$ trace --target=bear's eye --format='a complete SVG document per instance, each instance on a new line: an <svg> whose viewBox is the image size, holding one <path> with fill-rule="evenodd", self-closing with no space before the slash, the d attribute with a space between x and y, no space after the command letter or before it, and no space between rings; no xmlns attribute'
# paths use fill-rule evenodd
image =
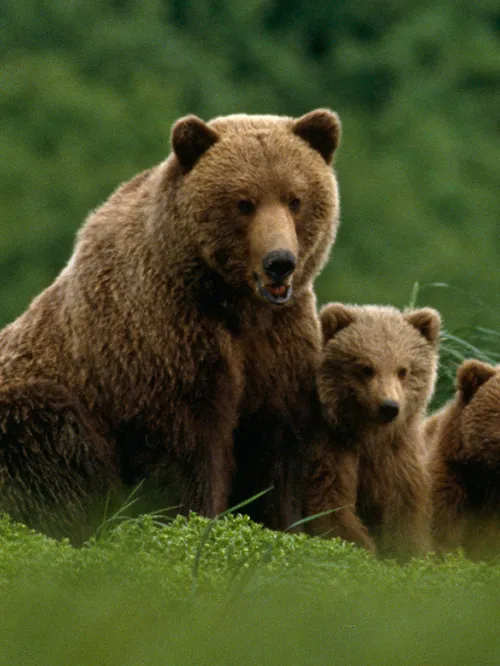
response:
<svg viewBox="0 0 500 666"><path fill-rule="evenodd" d="M288 206L291 212L295 213L298 212L301 206L301 201L298 197L293 197L289 202Z"/></svg>
<svg viewBox="0 0 500 666"><path fill-rule="evenodd" d="M360 368L363 375L368 378L372 378L374 375L374 370L371 366L365 365L360 366Z"/></svg>
<svg viewBox="0 0 500 666"><path fill-rule="evenodd" d="M239 212L244 215L249 215L254 213L256 209L256 208L255 204L251 201L246 199L241 199L243 200L239 200L237 204Z"/></svg>
<svg viewBox="0 0 500 666"><path fill-rule="evenodd" d="M397 374L399 379L401 380L405 379L408 373L408 369L404 367L400 367L402 368L399 368Z"/></svg>

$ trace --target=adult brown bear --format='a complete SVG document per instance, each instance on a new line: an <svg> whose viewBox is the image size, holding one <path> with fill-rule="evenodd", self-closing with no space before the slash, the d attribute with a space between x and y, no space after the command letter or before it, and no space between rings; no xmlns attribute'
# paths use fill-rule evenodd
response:
<svg viewBox="0 0 500 666"><path fill-rule="evenodd" d="M331 166L341 130L337 115L327 110L316 110L296 120L288 117L233 115L206 123L193 115L180 119L172 129L172 154L161 164L125 183L89 218L79 234L74 254L56 281L33 302L27 312L0 333L0 508L19 520L52 534L84 535L89 505L109 489L148 478L156 486L161 507L177 499L183 508L214 517L233 503L272 485L275 489L254 508L254 516L273 528L284 528L301 515L300 480L303 454L311 431L315 369L320 349L320 330L312 284L327 258L338 224L338 192Z"/></svg>

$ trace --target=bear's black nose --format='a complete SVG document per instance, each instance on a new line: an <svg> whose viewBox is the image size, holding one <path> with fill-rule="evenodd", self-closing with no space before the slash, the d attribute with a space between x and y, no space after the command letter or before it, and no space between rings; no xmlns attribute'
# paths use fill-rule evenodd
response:
<svg viewBox="0 0 500 666"><path fill-rule="evenodd" d="M268 253L264 258L262 262L262 266L265 273L273 282L282 282L295 270L296 264L296 259L292 252L285 250L276 250Z"/></svg>
<svg viewBox="0 0 500 666"><path fill-rule="evenodd" d="M379 408L379 413L381 418L384 423L388 423L395 419L398 415L400 410L398 402L393 400L386 400L382 402Z"/></svg>

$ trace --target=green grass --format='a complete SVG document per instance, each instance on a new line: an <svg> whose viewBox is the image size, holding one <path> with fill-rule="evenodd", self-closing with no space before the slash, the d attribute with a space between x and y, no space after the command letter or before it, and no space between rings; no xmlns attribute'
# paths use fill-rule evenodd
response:
<svg viewBox="0 0 500 666"><path fill-rule="evenodd" d="M440 359L438 379L431 408L436 409L453 396L456 370L466 358L475 358L494 365L500 364L500 332L483 326L468 326L451 330L446 327L446 322L443 322L443 327L440 338ZM485 316L497 318L500 327L500 315L491 312L487 304L468 292L453 287L445 283L436 283L420 284L416 282L413 287L410 297L408 307L421 307L432 304L440 292L447 292L454 293L456 297L461 299L464 306L477 309Z"/></svg>
<svg viewBox="0 0 500 666"><path fill-rule="evenodd" d="M401 566L393 562L380 562L345 542L268 531L239 514L211 522L194 515L160 528L152 515L129 521L79 550L44 537L6 519L0 521L0 663L11 664L395 664L491 664L500 662L497 628L500 605L500 563L471 563L458 553L442 561L433 556Z"/></svg>

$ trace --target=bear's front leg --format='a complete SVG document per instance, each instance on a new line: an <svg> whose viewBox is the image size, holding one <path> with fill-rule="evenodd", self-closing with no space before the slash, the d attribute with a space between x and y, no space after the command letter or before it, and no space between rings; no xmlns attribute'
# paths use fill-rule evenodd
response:
<svg viewBox="0 0 500 666"><path fill-rule="evenodd" d="M142 411L119 424L115 431L122 478L127 487L132 488L145 481L140 491L145 509L181 513L185 515L194 512L212 519L229 508L228 500L234 471L234 433L238 420L242 389L241 373L237 361L233 363L211 344L212 340L204 340L208 347L199 359L185 359L184 369L169 369L169 375L187 375L180 381L166 381L161 385L155 400L155 409L149 402Z"/></svg>
<svg viewBox="0 0 500 666"><path fill-rule="evenodd" d="M302 525L291 527L303 519L303 506L302 499L303 475L305 460L305 444L303 440L294 430L283 425L279 426L279 420L275 425L274 429L270 428L270 453L268 466L269 480L267 484L269 491L262 497L263 517L263 522L269 528L283 531L291 529L295 532L305 531Z"/></svg>
<svg viewBox="0 0 500 666"><path fill-rule="evenodd" d="M303 517L302 506L302 490L304 463L304 447L301 438L285 422L280 414L272 410L261 410L240 419L235 435L235 455L236 467L230 502L231 507L252 499L242 510L255 521L263 524L270 529L285 530ZM265 494L252 500L259 493Z"/></svg>
<svg viewBox="0 0 500 666"><path fill-rule="evenodd" d="M199 424L199 430L203 428L203 433L196 444L195 450L183 461L182 470L180 501L182 513L188 513L192 511L209 518L213 518L229 509L229 499L234 469L233 444L233 428L228 423L222 428L214 430L201 420Z"/></svg>
<svg viewBox="0 0 500 666"><path fill-rule="evenodd" d="M178 441L180 480L179 478L181 510L185 512L194 511L211 519L229 509L229 499L235 466L234 459L234 434L238 423L242 390L241 376L229 362L221 362L215 368L220 372L212 372L210 381L206 381L205 388L198 383L193 395L189 395L185 401L177 406L177 431L183 434L182 440Z"/></svg>

